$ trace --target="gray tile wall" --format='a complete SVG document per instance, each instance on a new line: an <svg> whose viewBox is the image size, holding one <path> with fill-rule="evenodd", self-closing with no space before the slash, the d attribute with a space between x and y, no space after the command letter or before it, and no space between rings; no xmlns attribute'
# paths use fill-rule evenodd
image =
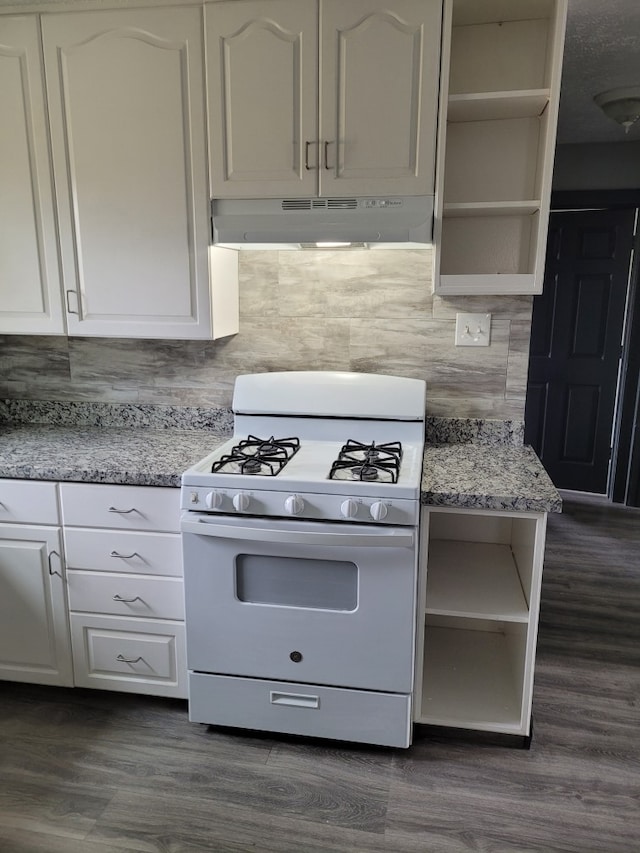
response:
<svg viewBox="0 0 640 853"><path fill-rule="evenodd" d="M16 399L153 403L165 405L230 406L234 378L240 373L277 370L332 369L395 374L426 379L428 386L428 413L442 417L523 419L532 303L531 297L461 297L446 299L431 295L431 250L375 250L342 252L243 252L240 259L241 322L239 335L214 342L130 340L126 339L0 336L0 397ZM456 311L489 312L493 314L491 345L487 348L457 348L453 345Z"/></svg>

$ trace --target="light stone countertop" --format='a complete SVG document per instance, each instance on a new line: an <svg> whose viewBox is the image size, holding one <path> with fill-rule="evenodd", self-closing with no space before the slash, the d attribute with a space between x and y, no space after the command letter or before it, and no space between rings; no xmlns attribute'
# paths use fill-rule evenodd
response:
<svg viewBox="0 0 640 853"><path fill-rule="evenodd" d="M70 426L2 423L0 427L0 478L68 481L170 487L179 487L182 472L210 453L231 436L226 429L156 429ZM561 499L533 450L529 447L487 446L480 444L426 445L421 502L430 505L524 511L561 511Z"/></svg>
<svg viewBox="0 0 640 853"><path fill-rule="evenodd" d="M211 430L141 429L134 428L72 427L53 425L13 425L1 424L0 429L0 478L13 478L169 487L180 487L182 472L210 453L231 436L229 432Z"/></svg>
<svg viewBox="0 0 640 853"><path fill-rule="evenodd" d="M484 446L480 444L450 444L446 445L426 445L424 459L421 502L427 505L503 510L546 512L561 512L562 502L556 489L534 451L530 446Z"/></svg>

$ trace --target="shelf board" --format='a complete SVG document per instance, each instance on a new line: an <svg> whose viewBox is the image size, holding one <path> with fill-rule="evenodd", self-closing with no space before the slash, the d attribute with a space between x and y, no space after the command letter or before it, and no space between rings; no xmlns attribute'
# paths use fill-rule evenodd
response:
<svg viewBox="0 0 640 853"><path fill-rule="evenodd" d="M505 294L518 295L537 294L542 292L541 287L537 284L534 274L523 274L501 273L496 273L440 275L436 284L435 292L440 295L482 295Z"/></svg>
<svg viewBox="0 0 640 853"><path fill-rule="evenodd" d="M532 215L540 210L541 201L535 200L500 201L445 203L443 209L443 214L445 218L466 217L515 216Z"/></svg>
<svg viewBox="0 0 640 853"><path fill-rule="evenodd" d="M522 688L511 667L508 645L514 638L495 632L436 627L427 625L425 631L425 659L423 681L421 714L417 722L436 725L497 732L526 734L522 724Z"/></svg>
<svg viewBox="0 0 640 853"><path fill-rule="evenodd" d="M430 541L427 564L427 614L435 614L528 623L529 614L511 549L508 545L477 542L464 542L434 539Z"/></svg>
<svg viewBox="0 0 640 853"><path fill-rule="evenodd" d="M543 113L548 103L550 95L549 89L534 89L532 90L506 91L486 93L471 93L450 95L448 100L447 121L452 122L478 121L533 117L538 117Z"/></svg>

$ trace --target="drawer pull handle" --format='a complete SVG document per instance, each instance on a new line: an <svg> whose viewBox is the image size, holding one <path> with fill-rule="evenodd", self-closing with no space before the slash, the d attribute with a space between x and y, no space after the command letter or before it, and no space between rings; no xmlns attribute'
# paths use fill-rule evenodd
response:
<svg viewBox="0 0 640 853"><path fill-rule="evenodd" d="M136 557L141 558L137 551L130 554L121 554L114 550L110 552L110 556L114 558L125 559L132 559Z"/></svg>
<svg viewBox="0 0 640 853"><path fill-rule="evenodd" d="M138 512L136 508L133 508L125 510L116 508L112 506L111 505L107 511L112 512L120 514L128 514L134 512Z"/></svg>
<svg viewBox="0 0 640 853"><path fill-rule="evenodd" d="M116 658L119 662L123 662L131 664L135 664L143 660L142 656L135 658L128 658L122 655L123 654L118 654Z"/></svg>
<svg viewBox="0 0 640 853"><path fill-rule="evenodd" d="M132 598L126 598L122 597L118 594L113 595L113 600L118 602L125 603L132 603L136 601L143 601L138 595Z"/></svg>
<svg viewBox="0 0 640 853"><path fill-rule="evenodd" d="M311 695L288 693L274 691L270 691L270 700L271 704L278 705L298 707L305 708L318 709L320 705L319 696L315 695Z"/></svg>

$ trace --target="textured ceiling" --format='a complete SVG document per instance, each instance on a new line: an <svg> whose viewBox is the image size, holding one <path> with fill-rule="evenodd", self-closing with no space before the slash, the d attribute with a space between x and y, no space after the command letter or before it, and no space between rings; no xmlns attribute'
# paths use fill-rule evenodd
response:
<svg viewBox="0 0 640 853"><path fill-rule="evenodd" d="M593 101L593 95L613 88L640 85L640 0L569 0L569 8L562 79L558 133L558 143L615 142L640 140L640 121L625 134L624 129L606 117Z"/></svg>

